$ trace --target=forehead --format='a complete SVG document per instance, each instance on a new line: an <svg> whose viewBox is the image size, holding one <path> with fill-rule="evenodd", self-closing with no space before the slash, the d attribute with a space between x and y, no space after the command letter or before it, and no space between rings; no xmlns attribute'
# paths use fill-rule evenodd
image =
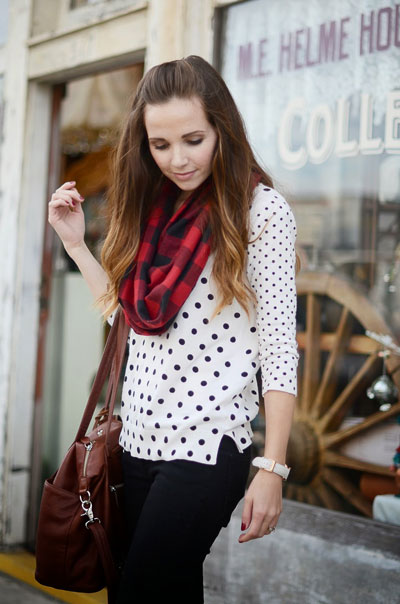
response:
<svg viewBox="0 0 400 604"><path fill-rule="evenodd" d="M198 97L187 98L177 98L175 97L164 103L158 104L147 104L144 111L144 120L147 133L149 137L156 137L165 138L176 135L181 136L192 131L209 129L210 125L208 121L201 102Z"/></svg>

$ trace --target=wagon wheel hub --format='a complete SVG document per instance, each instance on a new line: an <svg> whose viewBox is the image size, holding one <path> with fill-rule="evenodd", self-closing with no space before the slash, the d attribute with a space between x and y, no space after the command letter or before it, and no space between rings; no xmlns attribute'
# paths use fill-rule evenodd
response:
<svg viewBox="0 0 400 604"><path fill-rule="evenodd" d="M312 425L305 421L298 421L294 423L290 436L287 456L288 464L291 468L291 473L290 477L291 481L300 484L309 484L314 479L318 472L320 467L321 449L318 437Z"/></svg>

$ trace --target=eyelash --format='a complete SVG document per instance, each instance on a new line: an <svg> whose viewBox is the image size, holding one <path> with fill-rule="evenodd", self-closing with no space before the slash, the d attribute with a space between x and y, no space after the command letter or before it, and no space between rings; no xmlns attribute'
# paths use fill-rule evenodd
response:
<svg viewBox="0 0 400 604"><path fill-rule="evenodd" d="M192 146L193 146L201 144L203 141L203 139L198 139L194 140L190 140L186 143ZM168 145L158 145L160 146L154 145L154 148L157 150L166 150L168 147Z"/></svg>

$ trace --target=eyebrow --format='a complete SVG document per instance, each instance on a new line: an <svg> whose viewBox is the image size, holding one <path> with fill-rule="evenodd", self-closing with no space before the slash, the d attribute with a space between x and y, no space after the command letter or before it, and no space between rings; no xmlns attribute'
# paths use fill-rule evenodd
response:
<svg viewBox="0 0 400 604"><path fill-rule="evenodd" d="M183 135L182 134L182 138L186 138L195 135L200 135L198 134L204 135L205 133L205 131L201 130L197 130L190 132ZM151 141L163 141L167 139L165 139L161 137L149 137L148 140Z"/></svg>

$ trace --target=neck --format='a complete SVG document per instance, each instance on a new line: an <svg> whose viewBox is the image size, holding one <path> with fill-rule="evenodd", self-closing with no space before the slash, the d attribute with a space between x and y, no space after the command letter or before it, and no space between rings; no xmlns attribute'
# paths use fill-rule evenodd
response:
<svg viewBox="0 0 400 604"><path fill-rule="evenodd" d="M190 192L184 191L182 191L179 195L174 205L174 213L178 212L177 211L190 195Z"/></svg>

